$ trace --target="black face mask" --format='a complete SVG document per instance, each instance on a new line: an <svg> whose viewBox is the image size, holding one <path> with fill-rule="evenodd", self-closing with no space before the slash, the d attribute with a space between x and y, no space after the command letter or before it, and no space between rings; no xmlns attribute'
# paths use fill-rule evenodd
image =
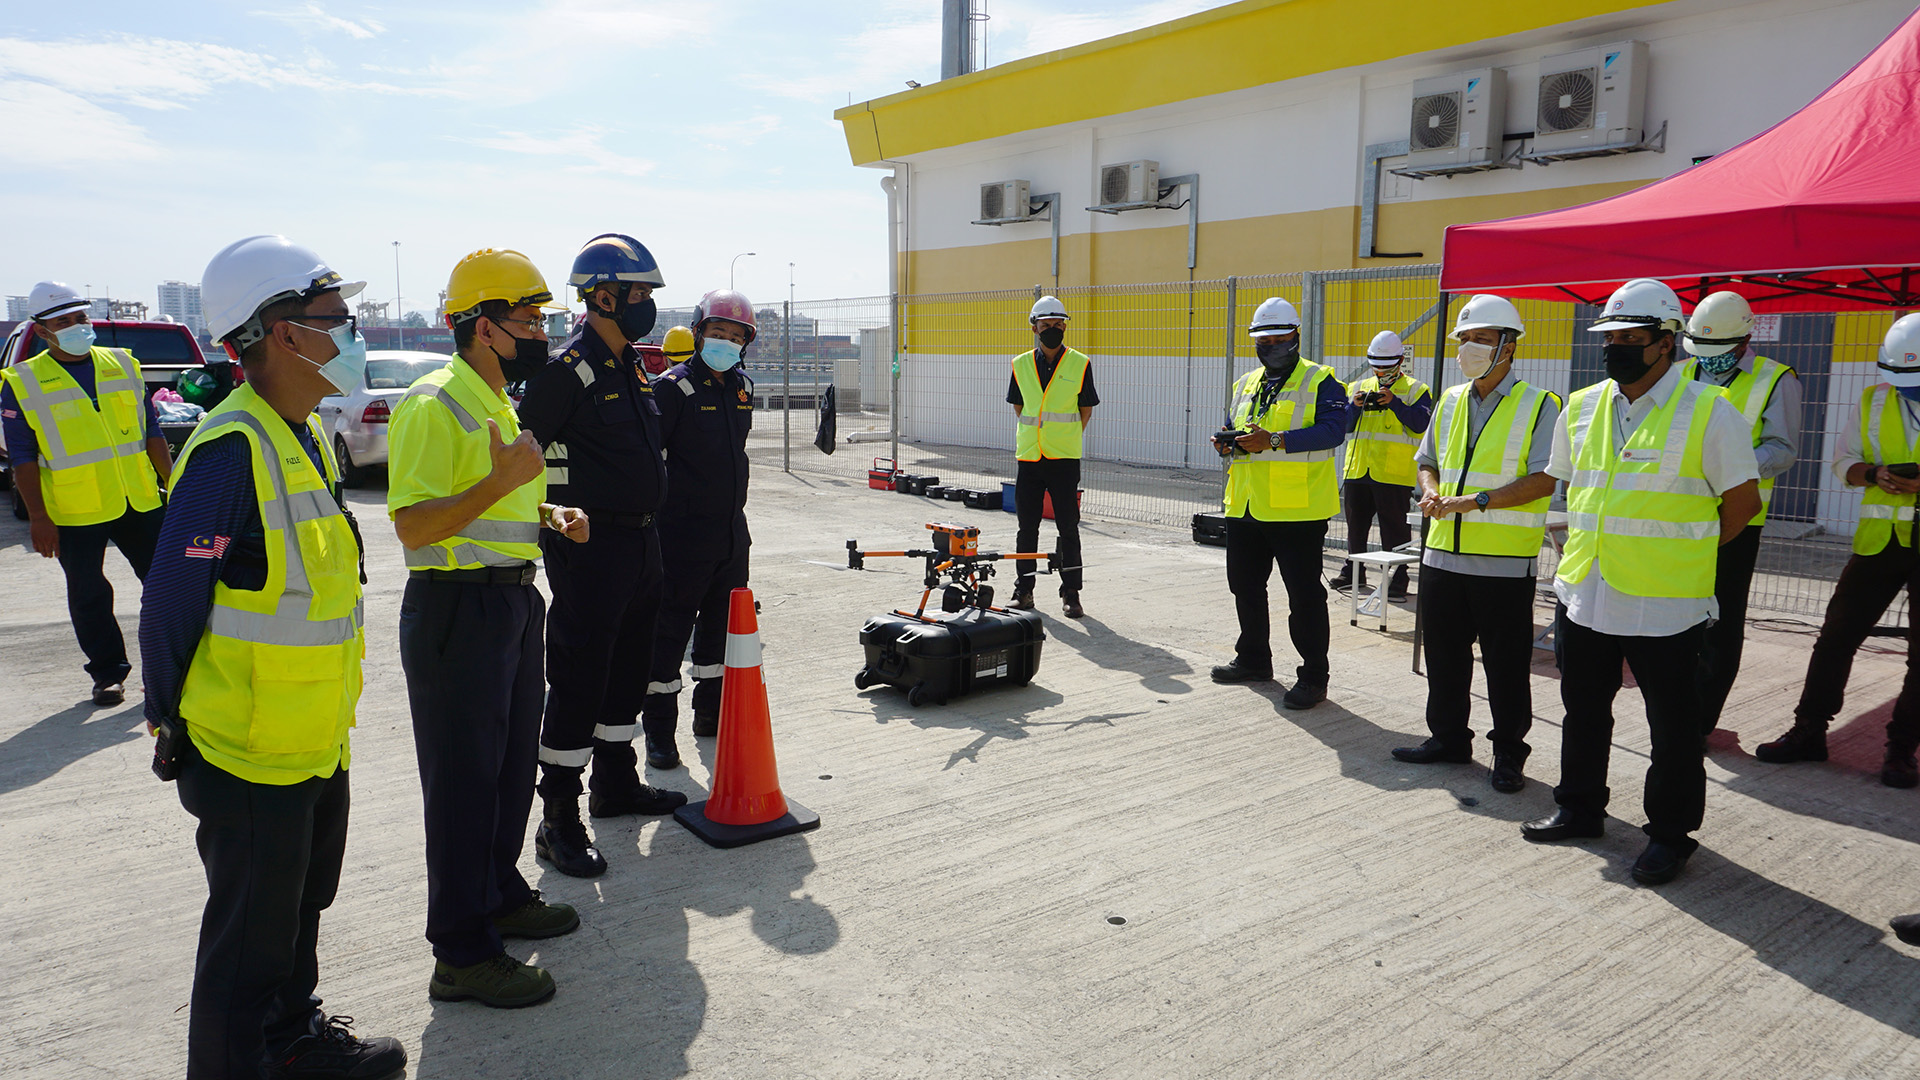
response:
<svg viewBox="0 0 1920 1080"><path fill-rule="evenodd" d="M1037 331L1036 336L1043 347L1050 351L1060 348L1064 340L1064 328L1058 327L1051 327Z"/></svg>
<svg viewBox="0 0 1920 1080"><path fill-rule="evenodd" d="M1299 339L1295 337L1284 341L1276 337L1262 337L1255 340L1256 354L1263 366L1272 373L1283 377L1290 374L1298 358Z"/></svg>
<svg viewBox="0 0 1920 1080"><path fill-rule="evenodd" d="M1615 342L1606 344L1603 350L1603 361L1609 378L1623 386L1638 382L1658 361L1657 357L1652 361L1647 360L1647 352L1654 346Z"/></svg>
<svg viewBox="0 0 1920 1080"><path fill-rule="evenodd" d="M525 381L547 363L549 358L548 343L536 338L516 338L516 348L513 354L504 356L494 350L504 376L509 383Z"/></svg>
<svg viewBox="0 0 1920 1080"><path fill-rule="evenodd" d="M630 343L645 337L654 327L658 315L655 303L650 296L640 301L631 301L621 297L617 297L611 310L603 310L599 313L613 319L625 339Z"/></svg>

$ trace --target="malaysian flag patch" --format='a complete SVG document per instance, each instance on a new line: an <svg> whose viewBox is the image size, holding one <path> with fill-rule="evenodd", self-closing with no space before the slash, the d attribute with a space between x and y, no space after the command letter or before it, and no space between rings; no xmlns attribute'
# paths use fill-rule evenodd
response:
<svg viewBox="0 0 1920 1080"><path fill-rule="evenodd" d="M222 556L230 543L230 538L226 536L197 536L184 550L185 557L194 558L213 559Z"/></svg>

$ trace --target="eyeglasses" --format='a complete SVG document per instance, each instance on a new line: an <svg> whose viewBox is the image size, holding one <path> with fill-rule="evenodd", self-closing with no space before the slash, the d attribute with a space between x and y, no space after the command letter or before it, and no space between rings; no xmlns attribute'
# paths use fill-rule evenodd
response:
<svg viewBox="0 0 1920 1080"><path fill-rule="evenodd" d="M329 333L331 329L343 322L349 327L352 335L357 336L357 316L350 314L307 314L294 318L288 318L280 320L320 333ZM307 326L303 320L332 324L328 326Z"/></svg>
<svg viewBox="0 0 1920 1080"><path fill-rule="evenodd" d="M545 331L544 320L538 318L528 319L514 319L503 316L499 317L488 316L495 323L520 325L526 327L529 333L544 335Z"/></svg>

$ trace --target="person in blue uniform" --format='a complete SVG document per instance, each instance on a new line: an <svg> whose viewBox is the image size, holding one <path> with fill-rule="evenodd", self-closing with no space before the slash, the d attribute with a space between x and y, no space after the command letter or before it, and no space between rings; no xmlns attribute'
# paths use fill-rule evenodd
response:
<svg viewBox="0 0 1920 1080"><path fill-rule="evenodd" d="M587 305L587 317L552 360L528 373L518 417L544 448L549 499L584 509L594 526L589 540L580 544L543 534L541 545L551 593L546 642L548 692L539 750L543 820L535 839L536 855L572 877L598 877L607 863L589 838L579 814L583 770L592 763L591 816L667 813L688 801L683 793L658 790L640 781L632 745L646 684L630 674L633 658L650 656L662 583L660 550L654 520L667 487L657 406L632 344L651 331L656 309L650 294L665 283L655 260L633 237L609 233L591 239L576 256L568 281Z"/></svg>
<svg viewBox="0 0 1920 1080"><path fill-rule="evenodd" d="M745 296L730 290L718 290L705 295L694 313L695 357L670 369L654 383L668 476L668 493L657 520L666 577L652 653L652 666L642 717L649 766L670 770L681 763L675 739L682 659L692 635L693 733L697 737L717 734L730 592L748 583L750 538L744 512L748 480L747 437L752 425L753 383L737 366L756 333L755 313Z"/></svg>

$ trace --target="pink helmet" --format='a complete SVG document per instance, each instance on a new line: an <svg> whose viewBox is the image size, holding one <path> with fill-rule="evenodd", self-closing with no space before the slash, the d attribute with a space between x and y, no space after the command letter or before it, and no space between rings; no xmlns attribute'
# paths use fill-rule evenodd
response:
<svg viewBox="0 0 1920 1080"><path fill-rule="evenodd" d="M704 325L708 320L716 318L728 320L743 325L747 331L747 344L751 344L757 334L757 326L752 305L744 295L732 290L715 290L706 294L695 308L693 315L693 328L704 333Z"/></svg>

